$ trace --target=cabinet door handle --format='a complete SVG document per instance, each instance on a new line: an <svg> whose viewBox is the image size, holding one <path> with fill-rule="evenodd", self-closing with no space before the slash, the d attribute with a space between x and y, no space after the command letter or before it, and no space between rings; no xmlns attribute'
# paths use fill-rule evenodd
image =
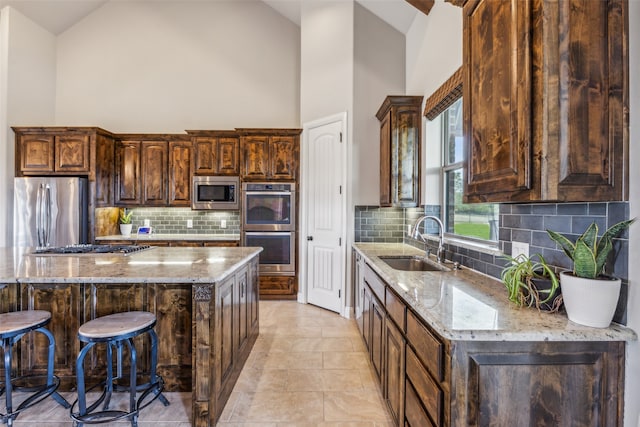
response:
<svg viewBox="0 0 640 427"><path fill-rule="evenodd" d="M307 241L313 241L313 236L307 236Z"/></svg>

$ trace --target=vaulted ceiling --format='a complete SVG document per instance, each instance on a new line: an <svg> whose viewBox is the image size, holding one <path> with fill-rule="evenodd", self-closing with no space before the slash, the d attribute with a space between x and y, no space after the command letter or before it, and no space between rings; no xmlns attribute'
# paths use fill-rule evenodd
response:
<svg viewBox="0 0 640 427"><path fill-rule="evenodd" d="M110 0L0 0L0 8L9 5L54 34L59 34ZM355 0L361 5L366 8L405 35L418 11L404 0ZM293 22L300 26L300 2L314 0L262 0L262 1ZM145 0L149 1L162 1L160 0ZM217 1L215 0L203 0L207 1Z"/></svg>

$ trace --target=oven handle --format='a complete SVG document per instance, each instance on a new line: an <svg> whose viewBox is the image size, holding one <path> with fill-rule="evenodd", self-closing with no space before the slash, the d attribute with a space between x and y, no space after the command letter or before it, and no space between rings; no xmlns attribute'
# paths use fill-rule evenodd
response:
<svg viewBox="0 0 640 427"><path fill-rule="evenodd" d="M293 231L286 231L282 232L276 231L275 232L269 231L245 231L245 235L255 236L256 235L264 235L277 236L290 235L296 233Z"/></svg>
<svg viewBox="0 0 640 427"><path fill-rule="evenodd" d="M281 195L279 196L286 195L291 195L292 193L293 192L273 191L245 191L245 195L249 196L250 195Z"/></svg>

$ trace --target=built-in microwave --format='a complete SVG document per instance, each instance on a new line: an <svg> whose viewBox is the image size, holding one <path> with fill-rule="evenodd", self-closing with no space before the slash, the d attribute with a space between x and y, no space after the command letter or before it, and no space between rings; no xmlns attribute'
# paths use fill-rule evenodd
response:
<svg viewBox="0 0 640 427"><path fill-rule="evenodd" d="M195 210L238 210L240 206L240 196L239 177L213 176L194 176L193 179L191 204L191 208Z"/></svg>

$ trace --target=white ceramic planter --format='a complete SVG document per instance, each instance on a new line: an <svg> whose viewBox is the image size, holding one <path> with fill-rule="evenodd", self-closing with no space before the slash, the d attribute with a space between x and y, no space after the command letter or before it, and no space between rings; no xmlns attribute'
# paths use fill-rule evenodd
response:
<svg viewBox="0 0 640 427"><path fill-rule="evenodd" d="M561 288L565 307L568 317L572 322L588 326L600 328L604 328L609 326L613 318L619 297L621 283L621 279L589 279L576 277L569 272L561 272L560 276Z"/></svg>
<svg viewBox="0 0 640 427"><path fill-rule="evenodd" d="M120 233L124 236L128 236L131 234L132 228L132 224L119 224L120 229Z"/></svg>

